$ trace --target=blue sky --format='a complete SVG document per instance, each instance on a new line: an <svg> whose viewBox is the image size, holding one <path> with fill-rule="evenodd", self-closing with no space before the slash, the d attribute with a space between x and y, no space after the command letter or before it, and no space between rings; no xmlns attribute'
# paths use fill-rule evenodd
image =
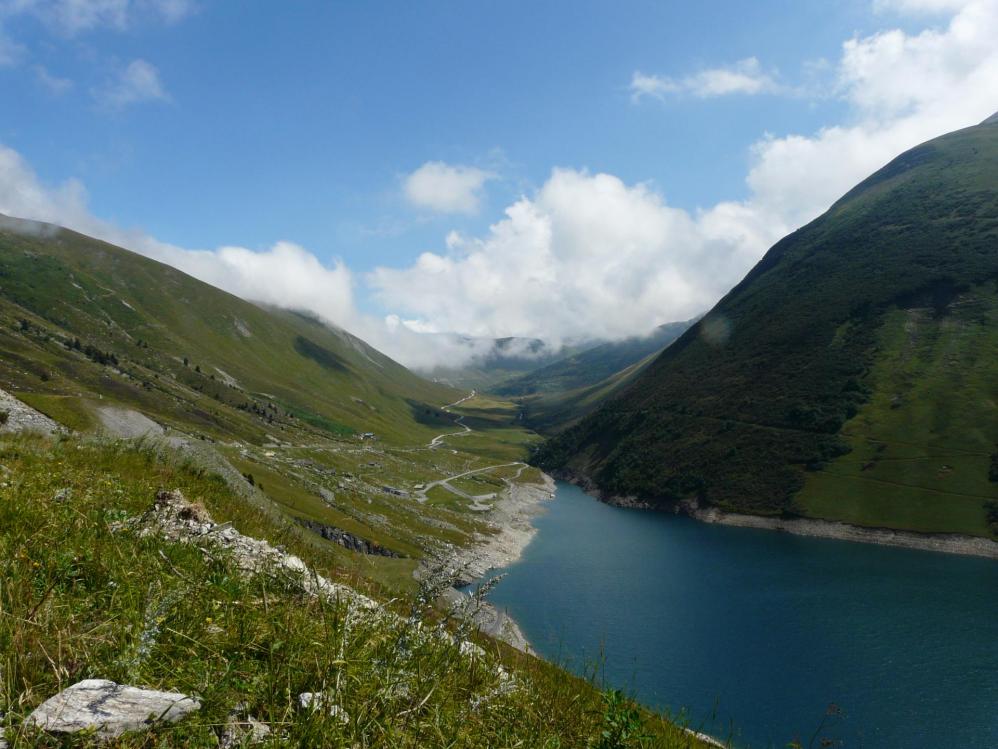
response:
<svg viewBox="0 0 998 749"><path fill-rule="evenodd" d="M809 131L822 124L825 105L769 97L633 107L627 86L634 69L680 74L754 55L796 78L802 60L834 57L843 38L872 23L867 3L783 2L578 3L202 3L194 13L169 25L141 15L125 33L112 27L62 38L28 15L10 25L50 73L73 81L73 88L59 97L22 69L4 72L5 100L19 102L3 116L0 138L26 156L47 181L76 176L86 183L94 213L123 224L141 226L162 239L195 248L234 243L261 248L283 238L300 242L321 256L340 255L357 269L439 246L454 220L427 221L398 200L398 176L429 160L500 166L507 181L489 190L491 201L473 227L494 218L511 197L543 181L554 165L613 172L628 182L655 180L672 203L690 208L744 195L747 148L761 133ZM144 102L111 113L93 102L93 91L114 76L116 66L137 58L155 64L170 102Z"/></svg>
<svg viewBox="0 0 998 749"><path fill-rule="evenodd" d="M601 248L579 249L558 238L559 206L575 203L600 214L596 174L614 177L623 221L643 220L629 210L642 200L680 210L695 223L725 201L752 208L763 191L751 176L766 159L758 146L799 135L821 145L823 128L859 128L871 142L892 128L904 131L865 152L851 172L829 178L837 190L934 128L971 124L988 97L980 96L947 119L937 112L946 103L914 91L893 102L890 67L937 65L949 76L939 87L991 74L992 58L980 50L970 66L947 62L955 55L919 47L920 34L936 34L938 46L967 44L952 29L963 13L993 20L991 0L886 0L722 2L343 2L247 3L182 0L0 0L0 88L6 105L0 115L0 140L42 190L59 193L71 179L86 190L64 222L79 214L190 251L235 246L266 254L280 241L294 242L326 267L350 273L350 311L333 315L399 316L417 329L454 330L462 327L461 299L449 306L439 299L464 293L430 283L427 299L395 301L426 279L414 265L424 250L455 266L432 266L468 288L468 256L483 251L501 272L524 247L500 250L493 226L522 198L554 224L556 238L536 251L602 263ZM705 308L724 288L702 288L678 276L717 264L734 269L718 283L731 286L775 237L815 212L814 206L788 208L777 217L757 211L748 223L767 224L750 249L710 250L720 235L747 233L745 228L708 231L702 251L652 289L643 315L595 331L609 338ZM407 196L406 177L430 161L480 176L472 209ZM532 321L501 309L501 292L481 309L468 308L466 334L545 334L543 307ZM745 72L755 85L711 91L704 73ZM562 266L554 265L488 286L539 284ZM559 204L551 172L558 167L579 178ZM678 257L663 238L634 262ZM848 62L848 40L858 41L875 59ZM652 212L648 219L678 237L687 230ZM607 243L645 241L608 228ZM901 53L880 42L888 32L900 34ZM633 85L639 73L654 82L642 96ZM561 322L552 339L580 335ZM38 209L38 218L60 219L59 211ZM335 321L356 328L368 325L352 318Z"/></svg>

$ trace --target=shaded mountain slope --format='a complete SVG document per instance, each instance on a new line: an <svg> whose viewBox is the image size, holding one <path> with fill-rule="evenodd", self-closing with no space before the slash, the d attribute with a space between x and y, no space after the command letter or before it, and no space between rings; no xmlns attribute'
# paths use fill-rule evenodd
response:
<svg viewBox="0 0 998 749"><path fill-rule="evenodd" d="M998 485L988 479L998 439L998 357L994 357L995 311L998 301L998 123L993 120L936 139L906 152L845 195L824 215L777 243L747 277L613 400L545 446L535 455L539 465L568 473L609 495L635 496L661 506L692 497L727 510L763 514L805 514L901 528L993 534L991 502L998 498ZM857 493L859 483L877 488Z"/></svg>

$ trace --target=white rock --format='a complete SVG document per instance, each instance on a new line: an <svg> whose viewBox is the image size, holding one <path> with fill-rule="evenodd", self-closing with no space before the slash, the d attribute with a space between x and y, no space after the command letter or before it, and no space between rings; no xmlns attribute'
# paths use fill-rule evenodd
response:
<svg viewBox="0 0 998 749"><path fill-rule="evenodd" d="M26 723L52 733L74 733L86 730L94 730L98 736L106 738L116 737L126 732L147 729L157 722L173 723L201 708L198 701L183 694L142 689L118 684L107 680L91 679L79 682L47 700L28 716Z"/></svg>
<svg viewBox="0 0 998 749"><path fill-rule="evenodd" d="M483 658L486 654L484 650L476 644L466 640L460 641L459 650L460 654L464 656L473 658L476 657Z"/></svg>
<svg viewBox="0 0 998 749"><path fill-rule="evenodd" d="M709 735L689 728L683 728L683 732L712 747L716 747L719 749L726 749L726 745Z"/></svg>
<svg viewBox="0 0 998 749"><path fill-rule="evenodd" d="M270 726L257 720L247 713L245 704L240 703L230 714L225 728L220 735L219 746L223 749L234 749L235 747L252 746L264 743L272 734Z"/></svg>
<svg viewBox="0 0 998 749"><path fill-rule="evenodd" d="M337 718L344 724L348 724L350 720L349 714L340 706L332 702L331 697L327 694L321 693L305 692L299 695L299 703L302 708L315 710L322 709L327 709L330 716Z"/></svg>

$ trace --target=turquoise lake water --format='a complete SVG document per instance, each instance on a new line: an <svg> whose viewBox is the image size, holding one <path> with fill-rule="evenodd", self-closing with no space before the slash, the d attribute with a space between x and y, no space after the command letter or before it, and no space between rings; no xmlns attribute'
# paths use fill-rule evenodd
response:
<svg viewBox="0 0 998 749"><path fill-rule="evenodd" d="M995 749L998 745L998 565L996 561L704 524L667 514L615 508L599 503L573 486L559 482L556 496L537 520L538 534L489 598L510 612L540 655L580 669L604 652L606 682L631 692L644 703L676 712L685 708L692 725L734 742L737 747L782 747L798 735L806 748L832 703L842 714L828 719L820 735L850 747Z"/></svg>

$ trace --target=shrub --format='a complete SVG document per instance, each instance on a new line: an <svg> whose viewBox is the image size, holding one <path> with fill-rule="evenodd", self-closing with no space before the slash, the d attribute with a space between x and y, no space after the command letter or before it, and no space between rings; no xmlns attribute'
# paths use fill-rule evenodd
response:
<svg viewBox="0 0 998 749"><path fill-rule="evenodd" d="M623 749L634 746L640 746L643 740L649 737L644 735L641 715L636 705L619 690L612 690L603 693L604 709L601 731L597 740L591 745L597 749Z"/></svg>

